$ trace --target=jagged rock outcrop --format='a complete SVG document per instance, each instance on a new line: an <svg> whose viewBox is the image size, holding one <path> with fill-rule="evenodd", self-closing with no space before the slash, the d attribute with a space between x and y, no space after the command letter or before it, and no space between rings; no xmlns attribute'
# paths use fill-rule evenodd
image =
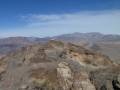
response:
<svg viewBox="0 0 120 90"><path fill-rule="evenodd" d="M0 90L117 90L116 87L119 90L119 85L120 79L119 81L120 70L120 66L112 62L109 58L109 57L102 55L102 54L90 51L82 47L69 43L63 43L59 41L55 41L53 40L45 44L38 44L25 47L22 48L13 53L11 53L0 60L0 73L1 77L0 84Z"/></svg>
<svg viewBox="0 0 120 90"><path fill-rule="evenodd" d="M59 83L62 88L62 90L70 90L72 88L73 82L73 75L71 74L73 74L70 68L69 67L68 63L64 62L62 62L58 64L57 71L57 75Z"/></svg>

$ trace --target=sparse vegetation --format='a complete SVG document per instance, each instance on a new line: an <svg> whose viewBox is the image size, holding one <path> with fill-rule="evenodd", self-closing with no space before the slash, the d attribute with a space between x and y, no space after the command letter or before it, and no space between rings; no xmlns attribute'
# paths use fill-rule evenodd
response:
<svg viewBox="0 0 120 90"><path fill-rule="evenodd" d="M11 83L9 86L9 90L16 90L20 88L21 84L25 83L22 88L28 88L23 90L76 90L80 89L87 90L99 90L107 88L111 88L115 90L116 86L120 86L114 82L118 79L114 79L120 74L119 66L118 64L114 64L109 58L99 53L95 53L86 49L82 47L77 46L73 44L65 44L61 42L57 41L47 42L49 43L43 45L39 44L33 45L26 47L23 48L1 59L0 65L1 71L4 66L4 65L8 67L4 69L5 73L1 76L2 81L0 81L0 89L2 88L3 90L7 89L7 84L5 86L1 83L7 83L10 81ZM110 83L114 83L110 85L107 84ZM51 45L53 46L51 48L50 44Z"/></svg>

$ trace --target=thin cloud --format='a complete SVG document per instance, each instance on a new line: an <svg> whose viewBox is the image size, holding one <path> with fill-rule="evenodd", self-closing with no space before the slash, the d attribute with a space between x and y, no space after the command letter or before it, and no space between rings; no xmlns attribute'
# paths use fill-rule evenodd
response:
<svg viewBox="0 0 120 90"><path fill-rule="evenodd" d="M45 15L37 14L33 14L25 16L24 15L24 19L29 26L40 26L44 25L42 26L58 25L58 24L61 25L66 25L70 24L68 25L74 24L78 25L82 26L80 25L96 24L100 24L101 22L101 25L103 21L103 23L109 21L110 21L110 22L107 23L113 22L112 21L117 21L115 20L120 18L120 11L100 11L102 12L95 11L91 11L93 12L87 11L89 12L82 12L67 14L59 14L61 15L57 14Z"/></svg>
<svg viewBox="0 0 120 90"><path fill-rule="evenodd" d="M93 11L72 13L60 14L53 14L49 15L45 14L46 15L37 14L25 15L21 16L22 19L25 24L24 27L20 27L10 30L11 31L7 33L7 36L36 36L40 37L51 36L62 34L68 33L79 32L99 32L103 33L120 34L120 11L118 10L112 11L112 10L110 11ZM1 36L6 36L6 32L3 31L1 34Z"/></svg>

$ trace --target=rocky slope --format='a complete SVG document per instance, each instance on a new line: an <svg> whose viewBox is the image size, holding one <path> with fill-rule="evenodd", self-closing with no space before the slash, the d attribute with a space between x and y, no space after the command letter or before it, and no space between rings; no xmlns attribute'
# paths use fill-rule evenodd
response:
<svg viewBox="0 0 120 90"><path fill-rule="evenodd" d="M98 33L92 32L94 33L79 33L67 34L54 37L53 38L57 40L65 41L66 42L70 42L78 45L83 46L89 49L91 49L98 52L102 53L108 56L109 56L112 61L116 61L115 62L120 64L120 54L119 56L120 48L120 35L104 34Z"/></svg>
<svg viewBox="0 0 120 90"><path fill-rule="evenodd" d="M12 53L0 59L0 90L120 90L120 65L117 64L112 62L108 57L101 54L90 51L82 47L69 43L65 43L58 41L51 40L45 44L38 44L25 47L22 48L13 53Z"/></svg>
<svg viewBox="0 0 120 90"><path fill-rule="evenodd" d="M7 38L1 38L0 41L0 57L4 56L5 55L18 49L25 46L31 45L37 43L43 43L48 41L50 39L46 37L47 38L42 38L28 37L9 37Z"/></svg>
<svg viewBox="0 0 120 90"><path fill-rule="evenodd" d="M120 42L97 42L97 43L90 47L90 49L94 50L95 51L103 53L105 55L109 56L111 59L113 61L120 64L120 54L119 56L120 48Z"/></svg>
<svg viewBox="0 0 120 90"><path fill-rule="evenodd" d="M4 38L0 39L0 58L5 55L11 52L15 51L15 50L25 46L31 45L37 43L44 43L52 39L53 40L58 40L66 42L70 42L80 46L83 46L87 48L104 54L110 57L111 60L115 62L120 64L120 54L119 56L120 48L120 35L114 35L110 34L106 35L105 34L97 33L93 32L95 33L80 33L66 34L58 36L42 38L32 37L14 37Z"/></svg>

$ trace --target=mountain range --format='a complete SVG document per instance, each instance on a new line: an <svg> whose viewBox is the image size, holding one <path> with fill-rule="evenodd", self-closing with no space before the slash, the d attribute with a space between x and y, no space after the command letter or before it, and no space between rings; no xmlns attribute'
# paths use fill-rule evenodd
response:
<svg viewBox="0 0 120 90"><path fill-rule="evenodd" d="M34 37L15 37L1 38L0 41L0 55L1 57L9 53L10 52L15 51L15 50L20 48L26 46L39 43L44 43L50 40L57 40L65 42L70 42L77 45L82 46L83 46L88 49L98 52L102 53L108 56L113 60L118 63L120 63L120 57L119 53L120 51L120 35L104 34L99 33L95 32L91 33L77 33L76 31L76 33L60 35L59 36L49 37L42 38Z"/></svg>

